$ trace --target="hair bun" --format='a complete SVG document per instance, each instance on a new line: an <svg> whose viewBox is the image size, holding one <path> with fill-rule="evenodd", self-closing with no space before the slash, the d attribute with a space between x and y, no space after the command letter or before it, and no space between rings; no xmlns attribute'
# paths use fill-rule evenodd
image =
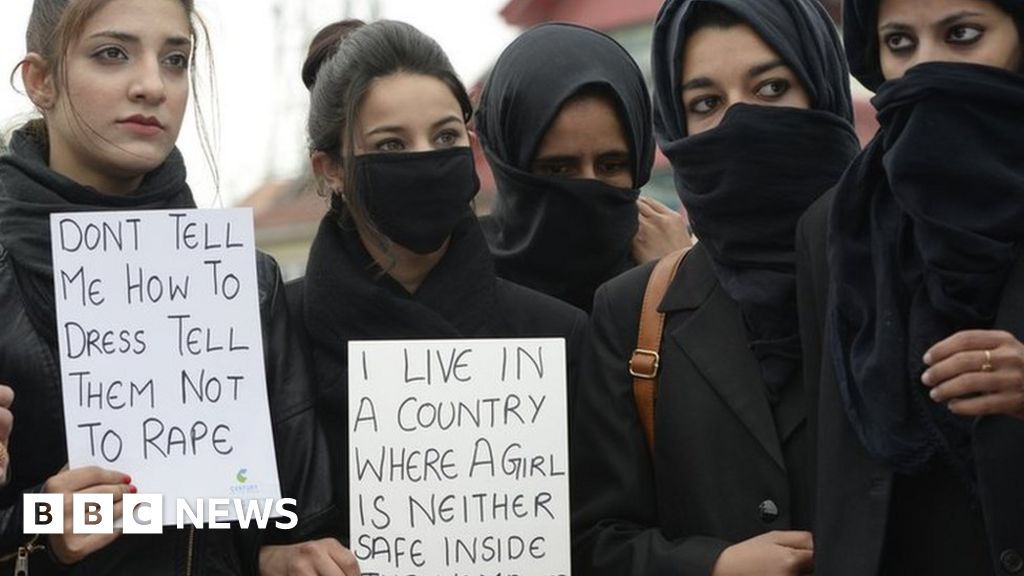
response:
<svg viewBox="0 0 1024 576"><path fill-rule="evenodd" d="M364 21L357 19L346 19L329 24L321 29L314 37L310 44L306 59L302 67L301 75L303 82L307 89L311 90L315 82L317 74L322 64L336 53L338 46L349 34L365 25Z"/></svg>

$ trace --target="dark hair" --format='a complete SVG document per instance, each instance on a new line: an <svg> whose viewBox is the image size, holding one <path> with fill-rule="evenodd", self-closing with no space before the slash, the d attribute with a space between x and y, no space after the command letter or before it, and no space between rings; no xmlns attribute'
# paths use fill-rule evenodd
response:
<svg viewBox="0 0 1024 576"><path fill-rule="evenodd" d="M26 52L38 54L46 63L54 80L58 95L66 86L68 75L65 59L72 45L81 35L89 19L108 4L112 0L34 0L26 32ZM204 40L204 54L209 67L207 72L213 77L213 62L207 27L195 9L193 0L179 0L188 20L190 35L193 41L192 52L189 56L190 84L203 153L214 177L215 182L219 181L213 150L207 137L207 121L197 97L198 81L195 62L200 40ZM40 142L47 143L47 127L45 117L28 121L25 126ZM83 127L96 135L96 130L85 124L77 114L73 102L69 101L72 114ZM24 58L15 69L26 64Z"/></svg>
<svg viewBox="0 0 1024 576"><path fill-rule="evenodd" d="M469 97L445 53L435 41L411 25L402 22L383 20L364 25L348 32L335 47L335 53L318 65L312 63L317 56L311 48L307 62L314 77L307 127L310 152L324 152L343 169L345 197L344 208L338 215L343 219L348 215L370 232L375 243L387 250L389 243L373 223L359 194L355 194L354 154L353 145L358 113L365 97L375 79L402 72L434 77L448 86L459 103L465 122L472 117L472 108Z"/></svg>
<svg viewBox="0 0 1024 576"><path fill-rule="evenodd" d="M325 60L331 57L337 52L338 44L352 32L365 25L364 21L357 19L345 19L328 25L323 28L315 35L310 44L305 61L302 67L301 76L305 87L311 90L315 82L317 73Z"/></svg>
<svg viewBox="0 0 1024 576"><path fill-rule="evenodd" d="M730 28L737 25L746 24L744 20L733 11L721 5L703 2L693 3L691 9L691 14L686 21L685 32L688 37L701 29L710 27L719 28Z"/></svg>

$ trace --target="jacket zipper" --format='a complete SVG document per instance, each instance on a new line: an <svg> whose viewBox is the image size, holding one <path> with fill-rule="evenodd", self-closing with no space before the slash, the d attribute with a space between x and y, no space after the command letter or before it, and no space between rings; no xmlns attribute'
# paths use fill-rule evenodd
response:
<svg viewBox="0 0 1024 576"><path fill-rule="evenodd" d="M16 553L14 567L14 576L29 576L29 558L32 553L46 548L42 545L35 544L40 537L36 535L26 544L19 547ZM9 558L8 555L5 560Z"/></svg>

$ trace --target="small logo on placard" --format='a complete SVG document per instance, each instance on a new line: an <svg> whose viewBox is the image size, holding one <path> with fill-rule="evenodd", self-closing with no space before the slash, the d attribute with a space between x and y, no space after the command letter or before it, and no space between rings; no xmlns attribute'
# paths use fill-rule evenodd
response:
<svg viewBox="0 0 1024 576"><path fill-rule="evenodd" d="M256 483L248 483L251 476L249 469L243 467L236 472L235 479L236 483L229 487L229 491L232 496L243 496L255 494L259 492L259 485Z"/></svg>

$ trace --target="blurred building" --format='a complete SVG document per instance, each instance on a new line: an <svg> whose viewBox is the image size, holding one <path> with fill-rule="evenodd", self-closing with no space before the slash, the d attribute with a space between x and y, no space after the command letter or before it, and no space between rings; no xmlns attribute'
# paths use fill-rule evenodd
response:
<svg viewBox="0 0 1024 576"><path fill-rule="evenodd" d="M254 215L255 239L258 247L272 255L279 263L285 281L304 275L309 249L320 221L327 209L327 201L319 196L312 187L308 175L297 179L268 181L239 203L242 207L252 207Z"/></svg>

